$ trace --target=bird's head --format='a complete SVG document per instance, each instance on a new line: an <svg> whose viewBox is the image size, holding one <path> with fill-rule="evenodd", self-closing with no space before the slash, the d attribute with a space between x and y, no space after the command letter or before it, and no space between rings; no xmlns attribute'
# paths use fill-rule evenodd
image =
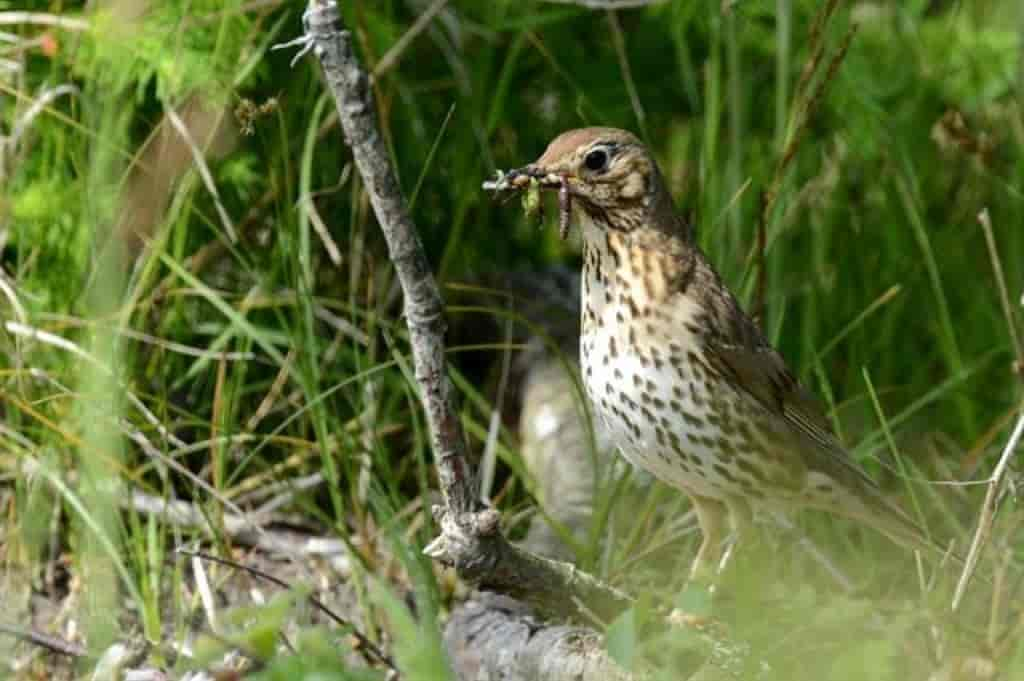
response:
<svg viewBox="0 0 1024 681"><path fill-rule="evenodd" d="M599 228L628 232L644 227L665 231L677 229L672 203L654 159L639 139L628 131L605 127L592 127L568 131L555 138L536 162L509 172L505 177L508 187L523 188L529 180L536 180L543 189L558 190L562 195L563 220L569 214L582 214Z"/></svg>

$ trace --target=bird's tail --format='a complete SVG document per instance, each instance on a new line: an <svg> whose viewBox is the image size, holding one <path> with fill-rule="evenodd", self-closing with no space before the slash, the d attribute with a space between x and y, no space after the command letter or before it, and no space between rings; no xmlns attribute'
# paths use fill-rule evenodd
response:
<svg viewBox="0 0 1024 681"><path fill-rule="evenodd" d="M868 525L885 535L897 544L939 560L950 560L961 567L967 563L963 557L952 544L943 544L935 539L918 523L902 509L883 495L879 489L875 488L867 490L865 495L854 504L836 510L841 514Z"/></svg>

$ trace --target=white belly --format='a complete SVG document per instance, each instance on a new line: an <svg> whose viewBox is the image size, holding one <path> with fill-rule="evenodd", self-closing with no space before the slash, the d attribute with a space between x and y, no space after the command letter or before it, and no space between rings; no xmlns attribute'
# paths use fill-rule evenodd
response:
<svg viewBox="0 0 1024 681"><path fill-rule="evenodd" d="M628 460L647 470L665 482L691 493L720 499L736 495L756 498L773 471L766 473L757 453L763 443L756 424L769 422L764 408L729 384L709 376L707 364L702 361L702 340L697 335L702 313L691 296L666 290L636 270L645 264L624 251L614 251L614 242L586 220L583 225L587 250L582 285L581 367L585 389L612 442L617 445Z"/></svg>
<svg viewBox="0 0 1024 681"><path fill-rule="evenodd" d="M674 363L666 356L658 363L644 353L632 351L626 337L617 337L605 330L616 326L604 323L581 337L581 366L586 390L597 414L614 442L629 461L647 470L665 482L689 492L718 498L743 491L744 485L737 486L731 478L736 478L722 460L722 441L731 441L713 421L717 420L712 412L701 371L680 360ZM679 338L676 342L684 349L692 339Z"/></svg>

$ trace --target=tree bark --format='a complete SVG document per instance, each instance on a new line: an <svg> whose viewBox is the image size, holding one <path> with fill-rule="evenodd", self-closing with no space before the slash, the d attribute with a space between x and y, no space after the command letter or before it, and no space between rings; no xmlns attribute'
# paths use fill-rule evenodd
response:
<svg viewBox="0 0 1024 681"><path fill-rule="evenodd" d="M577 681L581 679L600 679L604 681L627 681L635 678L620 668L604 651L602 638L590 629L559 625L546 625L521 603L494 593L479 593L453 613L448 622L445 633L445 642L452 659L454 670L461 681Z"/></svg>

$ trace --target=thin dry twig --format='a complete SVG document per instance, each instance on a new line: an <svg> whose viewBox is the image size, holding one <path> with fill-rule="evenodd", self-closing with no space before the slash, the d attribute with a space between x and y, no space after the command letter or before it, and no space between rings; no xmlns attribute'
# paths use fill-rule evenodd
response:
<svg viewBox="0 0 1024 681"><path fill-rule="evenodd" d="M16 638L36 645L56 653L76 658L88 657L88 651L83 647L65 639L52 636L30 629L26 629L10 624L0 623L0 633L5 633Z"/></svg>
<svg viewBox="0 0 1024 681"><path fill-rule="evenodd" d="M1011 303L1005 278L995 239L991 218L987 206L977 215L977 219L983 229L1000 297L1001 304L1016 357L1015 371L1024 373L1024 345L1017 329L1016 317Z"/></svg>
<svg viewBox="0 0 1024 681"><path fill-rule="evenodd" d="M967 587L975 571L981 552L986 544L993 525L996 509L996 500L1006 474L1009 463L1024 432L1024 405L1022 405L1020 416L1001 455L998 463L989 481L988 490L979 515L978 525L969 550L962 573L957 585L952 603L952 611L956 611L961 603Z"/></svg>
<svg viewBox="0 0 1024 681"><path fill-rule="evenodd" d="M338 626L348 629L358 641L357 649L369 664L380 663L397 673L393 660L378 647L351 622L336 613L313 595L309 595L308 600L314 607L335 622ZM268 573L251 566L201 551L193 551L183 548L178 548L176 552L182 555L223 565L242 571L269 582L283 589L292 589L291 585Z"/></svg>
<svg viewBox="0 0 1024 681"><path fill-rule="evenodd" d="M342 259L340 250L331 235L311 196L304 197L307 212L310 222L321 241L333 265L337 267L341 265Z"/></svg>

